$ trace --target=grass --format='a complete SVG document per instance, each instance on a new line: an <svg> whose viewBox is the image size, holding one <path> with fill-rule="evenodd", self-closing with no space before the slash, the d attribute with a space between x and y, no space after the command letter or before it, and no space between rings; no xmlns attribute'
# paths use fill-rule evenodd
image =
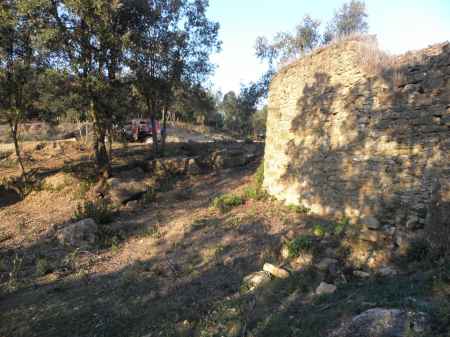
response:
<svg viewBox="0 0 450 337"><path fill-rule="evenodd" d="M86 201L82 204L78 204L77 208L73 216L74 220L79 221L87 218L91 218L98 224L107 224L113 221L113 210L105 200L100 200L95 202L93 201Z"/></svg>
<svg viewBox="0 0 450 337"><path fill-rule="evenodd" d="M221 196L214 199L212 203L212 206L220 211L220 212L225 213L229 211L233 208L244 204L246 200L242 197L238 195L234 194L227 194Z"/></svg>
<svg viewBox="0 0 450 337"><path fill-rule="evenodd" d="M311 237L307 235L301 235L292 240L287 242L286 245L288 249L289 255L289 257L297 257L302 253L309 252L312 250L313 246L313 241Z"/></svg>

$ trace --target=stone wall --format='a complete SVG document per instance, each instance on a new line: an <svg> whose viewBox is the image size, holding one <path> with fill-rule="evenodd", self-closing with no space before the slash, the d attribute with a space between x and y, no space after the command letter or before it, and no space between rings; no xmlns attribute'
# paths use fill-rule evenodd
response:
<svg viewBox="0 0 450 337"><path fill-rule="evenodd" d="M346 41L319 50L280 70L272 82L270 87L265 156L265 173L264 186L271 195L290 204L300 204L309 208L316 214L337 217L346 216L356 221L368 216L374 216L381 225L388 224L417 229L425 225L430 209L434 185L439 184L442 202L450 201L450 48L449 42L397 57L388 57L373 47L373 41Z"/></svg>

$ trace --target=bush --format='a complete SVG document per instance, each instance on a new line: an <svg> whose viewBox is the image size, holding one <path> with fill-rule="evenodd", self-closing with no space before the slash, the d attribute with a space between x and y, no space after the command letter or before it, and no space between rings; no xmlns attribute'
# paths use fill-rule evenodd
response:
<svg viewBox="0 0 450 337"><path fill-rule="evenodd" d="M82 204L78 204L77 209L74 215L74 219L78 221L84 219L88 218L92 218L97 224L106 224L112 222L113 218L113 211L105 200L100 200L95 202L91 201L86 201Z"/></svg>
<svg viewBox="0 0 450 337"><path fill-rule="evenodd" d="M287 241L287 245L289 256L290 257L295 257L299 256L302 252L309 252L312 250L313 246L313 241L311 237L306 235L302 235L298 237L288 242Z"/></svg>
<svg viewBox="0 0 450 337"><path fill-rule="evenodd" d="M217 209L218 209L222 212L226 212L230 210L235 207L239 206L245 203L245 199L240 196L232 194L227 194L229 195L225 195L215 198L213 201L212 206Z"/></svg>
<svg viewBox="0 0 450 337"><path fill-rule="evenodd" d="M266 199L268 196L267 192L257 187L249 186L244 189L243 195L245 199L262 200Z"/></svg>

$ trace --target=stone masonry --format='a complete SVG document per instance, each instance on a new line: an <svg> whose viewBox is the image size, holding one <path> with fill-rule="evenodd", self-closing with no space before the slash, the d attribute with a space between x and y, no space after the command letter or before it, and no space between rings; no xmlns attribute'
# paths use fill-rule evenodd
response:
<svg viewBox="0 0 450 337"><path fill-rule="evenodd" d="M388 57L373 47L373 40L349 40L323 48L280 70L273 80L270 87L265 156L265 173L264 186L271 195L289 204L301 204L317 215L340 217L345 216L355 221L374 216L381 225L392 225L415 229L423 228L429 215L434 185L439 184L440 205L449 203L450 195L450 44L446 42L423 50L395 57ZM449 213L440 217L449 219Z"/></svg>

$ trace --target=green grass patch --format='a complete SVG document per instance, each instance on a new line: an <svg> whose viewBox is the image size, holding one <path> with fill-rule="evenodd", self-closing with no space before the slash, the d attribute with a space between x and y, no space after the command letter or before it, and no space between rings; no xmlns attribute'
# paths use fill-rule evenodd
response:
<svg viewBox="0 0 450 337"><path fill-rule="evenodd" d="M229 211L235 207L242 205L245 203L245 199L241 196L234 194L228 194L220 196L214 199L212 203L212 206L217 209L221 212L224 213Z"/></svg>

